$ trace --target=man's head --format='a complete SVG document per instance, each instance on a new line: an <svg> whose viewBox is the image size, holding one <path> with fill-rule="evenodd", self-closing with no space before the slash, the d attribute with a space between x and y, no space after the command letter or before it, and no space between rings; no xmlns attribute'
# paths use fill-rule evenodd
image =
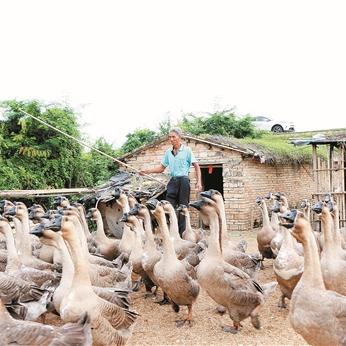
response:
<svg viewBox="0 0 346 346"><path fill-rule="evenodd" d="M174 148L175 147L179 147L181 142L182 132L179 128L172 128L171 130L170 128L169 137L170 141Z"/></svg>

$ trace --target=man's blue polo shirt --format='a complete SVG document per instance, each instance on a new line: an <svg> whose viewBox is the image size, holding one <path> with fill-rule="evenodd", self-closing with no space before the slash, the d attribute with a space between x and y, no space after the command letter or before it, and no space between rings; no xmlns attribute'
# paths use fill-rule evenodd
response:
<svg viewBox="0 0 346 346"><path fill-rule="evenodd" d="M167 150L161 162L162 165L166 167L169 166L170 176L174 177L179 176L188 176L191 164L197 162L190 148L182 144L179 149L176 156L173 155L173 149L172 147Z"/></svg>

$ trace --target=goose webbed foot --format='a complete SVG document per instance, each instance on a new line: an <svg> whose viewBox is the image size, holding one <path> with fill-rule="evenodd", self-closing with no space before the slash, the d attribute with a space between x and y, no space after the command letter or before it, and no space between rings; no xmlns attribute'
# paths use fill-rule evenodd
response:
<svg viewBox="0 0 346 346"><path fill-rule="evenodd" d="M176 322L176 327L180 328L181 327L185 325L186 323L190 328L192 325L192 321L187 318L188 319L178 320L174 321Z"/></svg>
<svg viewBox="0 0 346 346"><path fill-rule="evenodd" d="M190 328L192 325L192 305L188 305L188 313L187 317L183 320L178 320L176 321L176 325L178 328L184 326L182 325L188 324ZM174 303L173 303L173 304L177 305ZM178 304L177 306L179 307Z"/></svg>
<svg viewBox="0 0 346 346"><path fill-rule="evenodd" d="M239 328L234 327L230 326L224 326L223 325L222 330L225 332L233 334L237 334L239 332Z"/></svg>
<svg viewBox="0 0 346 346"><path fill-rule="evenodd" d="M233 324L233 328L232 326L223 326L222 329L225 333L226 332L233 334L237 334L240 330L240 329L242 326L240 322L234 322Z"/></svg>

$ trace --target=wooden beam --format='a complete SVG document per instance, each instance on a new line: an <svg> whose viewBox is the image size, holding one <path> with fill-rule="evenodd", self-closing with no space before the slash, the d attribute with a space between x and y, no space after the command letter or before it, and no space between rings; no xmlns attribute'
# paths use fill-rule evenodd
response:
<svg viewBox="0 0 346 346"><path fill-rule="evenodd" d="M59 195L67 195L80 194L95 193L96 190L89 188L66 188L64 189L57 189L35 190L0 190L0 198L28 198L41 198Z"/></svg>

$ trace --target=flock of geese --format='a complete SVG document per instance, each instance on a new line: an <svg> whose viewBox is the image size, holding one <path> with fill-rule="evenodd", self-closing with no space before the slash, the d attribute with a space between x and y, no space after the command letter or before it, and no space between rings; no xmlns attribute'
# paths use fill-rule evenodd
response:
<svg viewBox="0 0 346 346"><path fill-rule="evenodd" d="M176 322L177 327L193 324L193 307L202 288L219 306L218 312L228 313L233 325L222 326L223 331L235 334L241 331L243 320L249 318L254 328L261 328L259 314L268 297L278 285L282 293L278 307L287 308L286 299L290 299L290 319L292 327L311 345L346 345L346 231L339 229L339 218L337 206L329 194L312 207L306 199L299 210L289 209L287 198L279 193L257 198L256 202L263 214L263 225L257 235L259 255L246 254L246 242L232 243L228 237L226 214L222 195L216 190L201 191L199 199L188 206L199 210L200 218L209 231L192 229L190 222L189 207L181 205L176 211L166 200L151 199L141 204L131 195L117 188L112 194L118 206L122 210L123 234L121 239L110 238L105 233L101 213L96 207L86 211L82 204L69 202L67 198L58 196L53 200L56 209L47 211L37 203L28 208L23 202L0 201L0 345L94 345L99 346L124 345L131 335L138 315L131 306L129 295L141 285L145 286L146 296L156 295L159 287L163 293L161 304L171 304L176 313L182 305L187 307L187 317ZM273 269L277 280L269 283L258 283L257 276L265 258L273 258ZM57 314L65 324L59 327L45 324L46 311ZM322 232L312 231L310 220L311 210L320 216ZM177 211L186 217L186 230L181 236L178 230ZM88 226L88 217L96 223L96 232L91 232ZM271 218L267 205L271 201Z"/></svg>
<svg viewBox="0 0 346 346"><path fill-rule="evenodd" d="M274 195L270 194L264 198L258 197L255 201L261 209L263 217L263 228L257 233L258 248L264 258L273 258L273 269L282 294L278 305L281 309L286 307L286 298L291 300L289 311L290 322L294 330L298 333L311 345L346 345L346 228L339 229L339 216L338 207L330 194L325 194L323 198L312 206L306 199L301 204L300 209L289 209L287 199L284 195L277 193ZM310 220L311 210L319 216L321 231L313 230ZM265 199L273 200L272 215L270 220Z"/></svg>

